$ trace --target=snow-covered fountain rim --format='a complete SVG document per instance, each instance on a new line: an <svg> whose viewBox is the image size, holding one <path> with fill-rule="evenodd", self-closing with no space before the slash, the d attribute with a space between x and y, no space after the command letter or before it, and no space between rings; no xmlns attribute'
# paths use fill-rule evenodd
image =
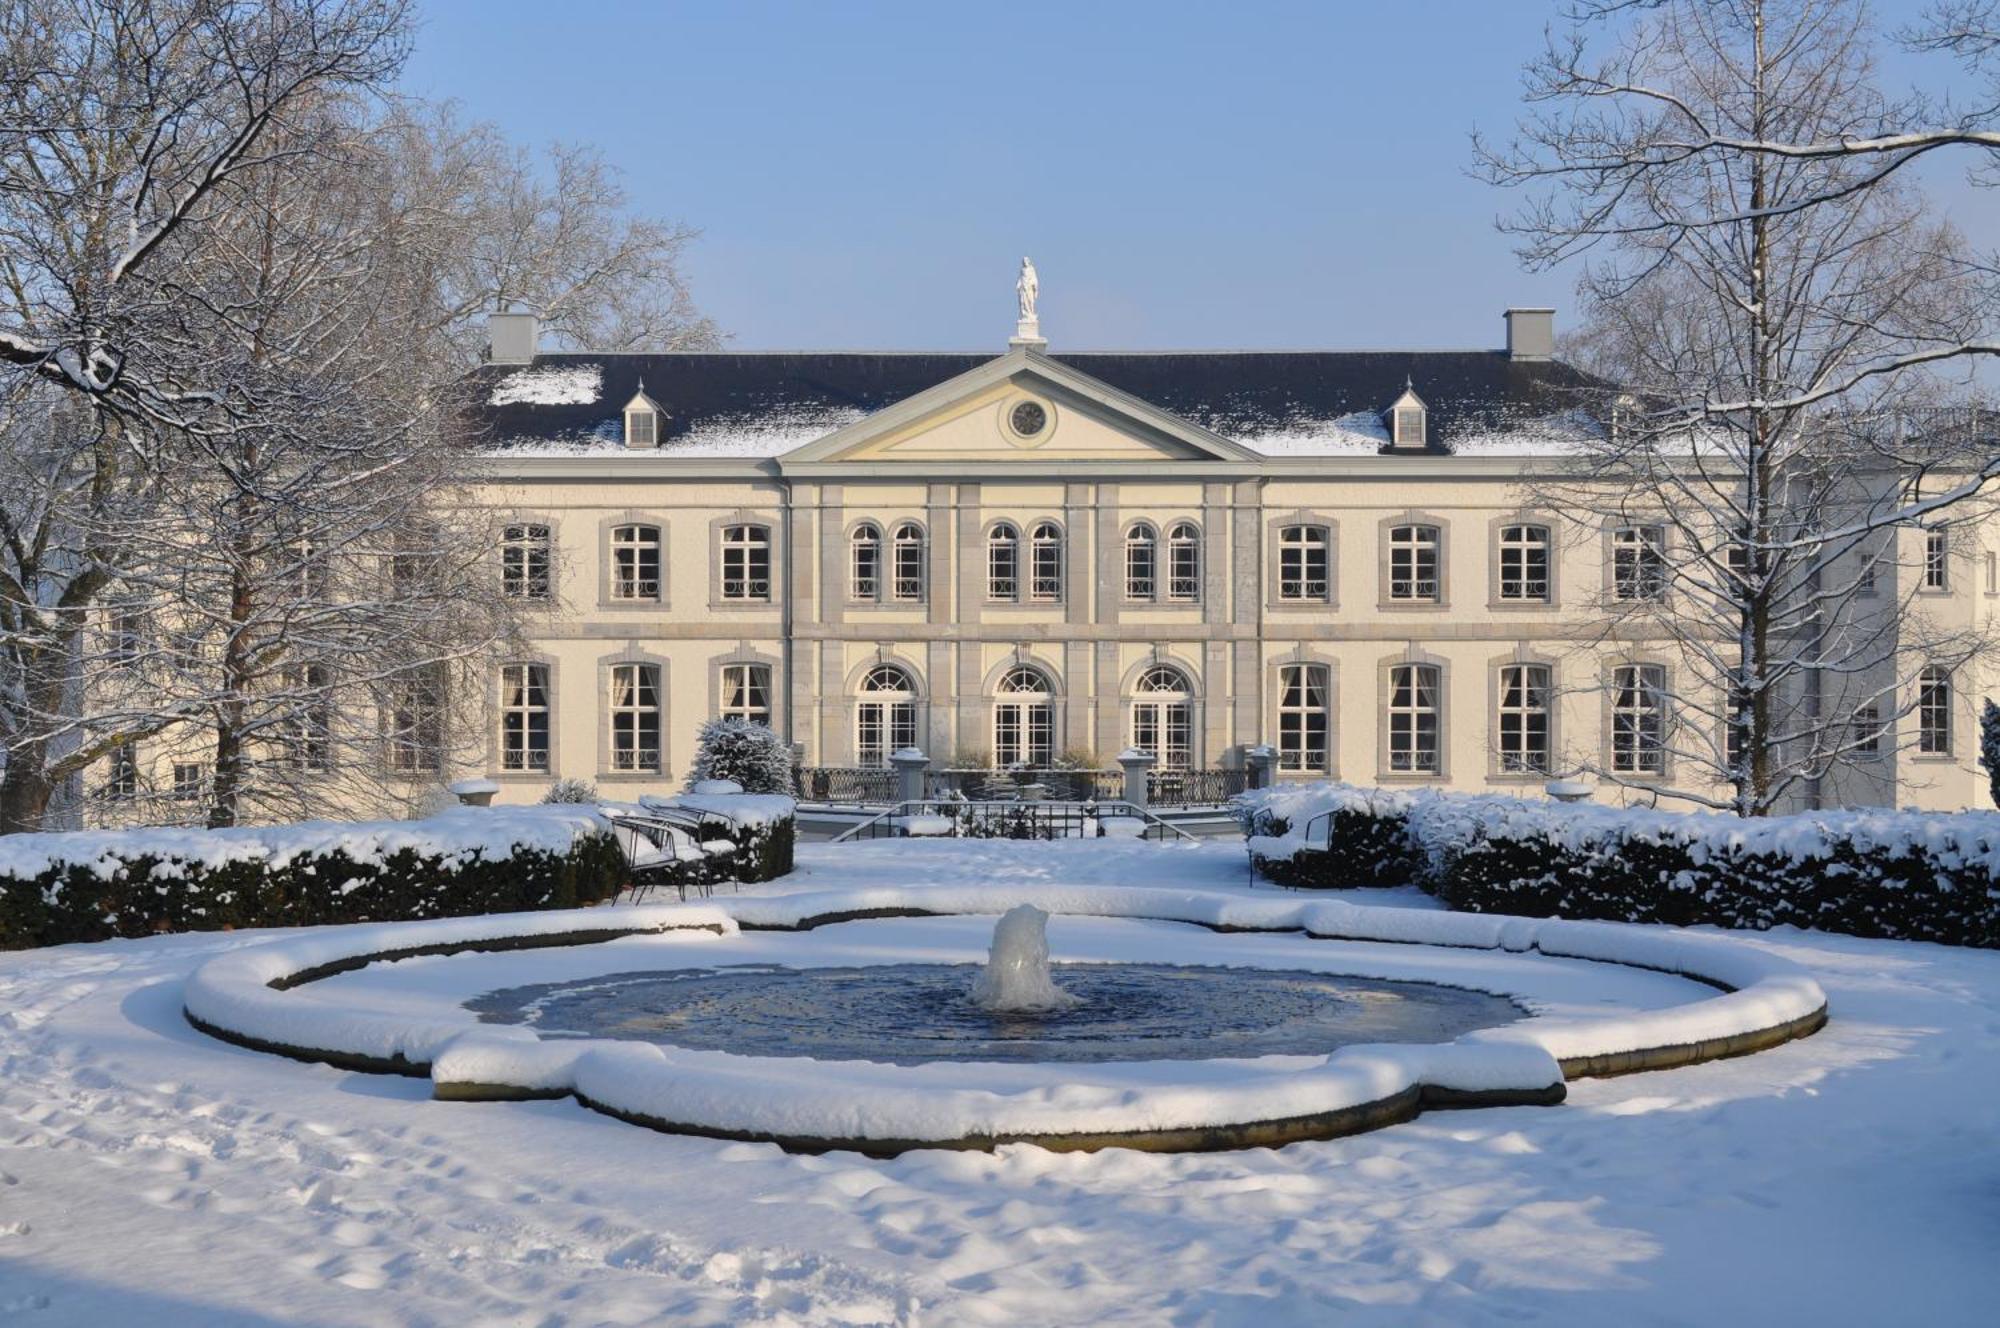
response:
<svg viewBox="0 0 2000 1328"><path fill-rule="evenodd" d="M1222 1148L1326 1137L1410 1118L1425 1106L1560 1101L1564 1079L1672 1066L1759 1050L1814 1031L1826 1019L1825 995L1807 972L1783 958L1727 937L1657 927L1361 906L1337 900L1272 899L1138 887L1011 886L899 887L342 927L237 950L206 963L185 983L184 1010L198 1028L250 1047L356 1069L431 1076L439 1098L574 1097L598 1110L676 1132L886 1154L912 1147L982 1147L1022 1139L1056 1147ZM1182 922L1225 932L1303 932L1307 937L1539 953L1672 972L1721 989L1720 994L1670 1009L1592 1017L1538 1018L1473 1032L1445 1045L1350 1046L1301 1067L1296 1056L1225 1062L901 1066L747 1056L601 1039L542 1040L528 1028L350 1010L298 990L319 977L409 955L594 943L629 935L674 931L797 930L867 918L997 914L1024 902L1058 915Z"/></svg>

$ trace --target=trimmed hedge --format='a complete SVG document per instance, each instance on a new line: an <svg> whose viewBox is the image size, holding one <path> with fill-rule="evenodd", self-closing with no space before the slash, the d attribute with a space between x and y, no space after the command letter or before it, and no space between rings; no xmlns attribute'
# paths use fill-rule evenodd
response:
<svg viewBox="0 0 2000 1328"><path fill-rule="evenodd" d="M1462 911L1752 929L1788 925L1869 937L2000 948L2000 817L1990 813L1808 813L1767 819L1570 806L1480 795L1410 794L1328 788L1317 804L1294 793L1284 806L1248 811L1253 864L1274 882L1308 888L1412 883ZM1304 848L1305 820L1331 812L1329 849Z"/></svg>
<svg viewBox="0 0 2000 1328"><path fill-rule="evenodd" d="M303 851L277 862L262 854L212 860L149 849L145 832L134 832L130 855L113 850L84 861L55 861L33 875L0 875L0 950L151 935L155 932L423 919L500 912L561 909L594 904L615 897L628 879L625 860L609 830L579 833L565 850L515 844L494 857L484 849L396 849L375 860L358 860L343 848Z"/></svg>

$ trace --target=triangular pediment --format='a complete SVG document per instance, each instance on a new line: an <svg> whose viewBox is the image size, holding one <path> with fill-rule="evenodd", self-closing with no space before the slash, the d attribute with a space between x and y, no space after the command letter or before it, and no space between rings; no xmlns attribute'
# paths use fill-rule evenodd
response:
<svg viewBox="0 0 2000 1328"><path fill-rule="evenodd" d="M1157 463L1179 461L1241 461L1256 456L1228 440L1034 351L1017 349L784 455L784 463L904 463L927 466L1008 463Z"/></svg>

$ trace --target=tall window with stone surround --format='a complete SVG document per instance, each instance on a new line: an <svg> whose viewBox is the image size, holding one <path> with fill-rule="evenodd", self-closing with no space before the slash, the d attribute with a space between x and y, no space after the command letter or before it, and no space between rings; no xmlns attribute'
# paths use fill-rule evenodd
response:
<svg viewBox="0 0 2000 1328"><path fill-rule="evenodd" d="M726 601L769 601L771 597L771 545L769 528L753 524L733 524L723 527L721 553L721 596Z"/></svg>
<svg viewBox="0 0 2000 1328"><path fill-rule="evenodd" d="M1393 527L1390 532L1389 598L1396 601L1417 602L1437 602L1441 597L1441 543L1439 527L1423 524L1410 524Z"/></svg>
<svg viewBox="0 0 2000 1328"><path fill-rule="evenodd" d="M1514 664L1501 667L1498 683L1498 709L1496 729L1500 770L1510 774L1548 774L1552 767L1551 735L1550 670L1544 665Z"/></svg>
<svg viewBox="0 0 2000 1328"><path fill-rule="evenodd" d="M1394 665L1389 676L1388 737L1388 765L1392 772L1436 775L1441 771L1440 722L1441 670L1435 666L1422 664Z"/></svg>
<svg viewBox="0 0 2000 1328"><path fill-rule="evenodd" d="M619 772L655 772L659 770L662 723L658 667L649 664L632 663L616 665L611 669L609 704L612 771Z"/></svg>
<svg viewBox="0 0 2000 1328"><path fill-rule="evenodd" d="M1062 599L1064 554L1062 530L1055 523L1046 521L1034 525L1030 537L1031 569L1030 598L1039 601L1054 601Z"/></svg>
<svg viewBox="0 0 2000 1328"><path fill-rule="evenodd" d="M1000 768L1021 765L1038 768L1049 766L1054 755L1053 693L1047 677L1034 667L1022 665L1010 669L999 685L994 718L994 760Z"/></svg>
<svg viewBox="0 0 2000 1328"><path fill-rule="evenodd" d="M889 755L900 749L915 746L917 741L916 691L913 681L903 669L892 665L881 665L869 670L863 679L856 710L856 762L863 767L881 767L887 764Z"/></svg>
<svg viewBox="0 0 2000 1328"><path fill-rule="evenodd" d="M551 596L551 529L542 523L516 523L503 528L502 567L502 592L509 598L543 600Z"/></svg>
<svg viewBox="0 0 2000 1328"><path fill-rule="evenodd" d="M1324 601L1328 598L1330 555L1327 527L1311 525L1288 525L1281 528L1279 534L1279 599L1287 601Z"/></svg>
<svg viewBox="0 0 2000 1328"><path fill-rule="evenodd" d="M1952 678L1950 670L1940 666L1926 666L1919 675L1917 694L1918 752L1922 755L1949 755L1952 750Z"/></svg>
<svg viewBox="0 0 2000 1328"><path fill-rule="evenodd" d="M1280 769L1324 774L1329 768L1330 696L1329 671L1326 666L1314 664L1290 664L1280 668L1278 713Z"/></svg>
<svg viewBox="0 0 2000 1328"><path fill-rule="evenodd" d="M914 522L903 522L896 527L892 536L892 591L894 600L918 603L924 599L926 586L926 552L924 530Z"/></svg>
<svg viewBox="0 0 2000 1328"><path fill-rule="evenodd" d="M1169 530L1167 538L1167 568L1166 599L1179 602L1191 602L1199 599L1201 591L1201 532L1192 522L1175 523Z"/></svg>
<svg viewBox="0 0 2000 1328"><path fill-rule="evenodd" d="M1158 573L1158 542L1152 526L1141 523L1134 526L1126 534L1125 545L1126 599L1136 601L1149 601L1155 597Z"/></svg>
<svg viewBox="0 0 2000 1328"><path fill-rule="evenodd" d="M1666 745L1666 677L1663 665L1634 664L1619 666L1612 674L1612 770L1617 773L1645 775L1664 774Z"/></svg>
<svg viewBox="0 0 2000 1328"><path fill-rule="evenodd" d="M548 667L540 662L504 665L501 672L501 765L503 770L514 772L543 772L550 768L550 712L548 694Z"/></svg>
<svg viewBox="0 0 2000 1328"><path fill-rule="evenodd" d="M1179 669L1168 665L1156 665L1147 669L1140 677L1132 704L1132 747L1153 755L1160 769L1185 769L1190 766L1192 754L1192 723L1191 688L1187 678Z"/></svg>
<svg viewBox="0 0 2000 1328"><path fill-rule="evenodd" d="M1665 598L1667 580L1664 527L1656 525L1622 527L1613 533L1613 597L1620 601L1650 601Z"/></svg>
<svg viewBox="0 0 2000 1328"><path fill-rule="evenodd" d="M1499 560L1498 596L1503 601L1511 603L1548 602L1551 591L1550 565L1551 539L1549 527L1535 524L1511 524L1500 527L1498 552Z"/></svg>
<svg viewBox="0 0 2000 1328"><path fill-rule="evenodd" d="M721 672L721 694L718 704L718 716L727 719L737 719L767 726L772 723L771 678L769 666L750 663L725 664Z"/></svg>
<svg viewBox="0 0 2000 1328"><path fill-rule="evenodd" d="M997 601L1012 601L1018 599L1020 582L1020 543L1018 531L1013 525L1004 522L993 526L988 537L988 598Z"/></svg>
<svg viewBox="0 0 2000 1328"><path fill-rule="evenodd" d="M855 528L850 541L850 597L857 600L876 600L880 591L882 547L880 530L871 523L863 523Z"/></svg>
<svg viewBox="0 0 2000 1328"><path fill-rule="evenodd" d="M658 600L661 587L661 538L659 528L651 525L627 524L613 527L611 534L612 571L611 598L617 600Z"/></svg>

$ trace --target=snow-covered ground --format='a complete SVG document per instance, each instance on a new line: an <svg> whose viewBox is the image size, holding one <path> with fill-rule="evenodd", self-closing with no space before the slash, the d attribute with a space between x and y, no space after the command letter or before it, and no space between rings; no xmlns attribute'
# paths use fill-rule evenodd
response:
<svg viewBox="0 0 2000 1328"><path fill-rule="evenodd" d="M1999 1295L2000 953L1783 932L1747 939L1809 967L1832 999L1833 1022L1816 1036L1736 1061L1572 1085L1566 1106L1446 1113L1346 1140L1224 1155L915 1152L888 1163L654 1134L561 1102L470 1104L431 1102L428 1081L354 1074L233 1049L194 1033L179 1016L180 982L204 960L272 933L182 936L0 955L0 1316L53 1325L899 1323L949 1324L1988 1323ZM808 847L786 889L1033 881L1249 889L1240 845L909 843ZM340 979L388 1004L434 998L436 982ZM963 922L898 923L948 954L974 943ZM851 963L867 941L859 928L818 932ZM1615 992L1636 1006L1672 998L1648 977ZM1358 890L1356 902L1432 906L1414 894ZM1129 923L1088 928L1092 945L1111 946ZM1551 1004L1589 997L1547 988Z"/></svg>

